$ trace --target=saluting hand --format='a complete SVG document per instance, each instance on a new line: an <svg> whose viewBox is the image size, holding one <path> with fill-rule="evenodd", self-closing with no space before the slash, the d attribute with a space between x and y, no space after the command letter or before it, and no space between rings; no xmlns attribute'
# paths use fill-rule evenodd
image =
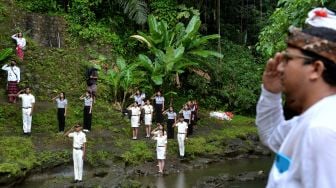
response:
<svg viewBox="0 0 336 188"><path fill-rule="evenodd" d="M281 78L281 74L278 70L278 66L279 66L283 59L283 55L280 53L276 53L274 57L268 60L267 64L262 77L264 88L268 91L274 93L279 93L282 91Z"/></svg>

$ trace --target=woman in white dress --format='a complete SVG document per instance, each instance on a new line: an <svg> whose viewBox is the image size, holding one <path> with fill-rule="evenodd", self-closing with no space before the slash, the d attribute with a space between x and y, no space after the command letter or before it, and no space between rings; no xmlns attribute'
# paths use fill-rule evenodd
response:
<svg viewBox="0 0 336 188"><path fill-rule="evenodd" d="M154 129L151 133L154 135L153 138L153 139L157 141L156 147L158 163L159 171L157 172L162 173L164 169L166 156L167 148L167 135L164 129L163 124L162 126L159 122L158 125L158 127Z"/></svg>
<svg viewBox="0 0 336 188"><path fill-rule="evenodd" d="M140 107L139 108L137 102L136 102L132 104L127 108L130 112L131 110L131 124L133 137L131 138L134 140L136 140L138 136L138 130L140 122L140 116L141 112Z"/></svg>
<svg viewBox="0 0 336 188"><path fill-rule="evenodd" d="M146 123L144 123L146 127L146 138L150 138L151 129L153 113L153 106L151 105L149 100L147 100L145 105L142 108L144 112L144 122Z"/></svg>

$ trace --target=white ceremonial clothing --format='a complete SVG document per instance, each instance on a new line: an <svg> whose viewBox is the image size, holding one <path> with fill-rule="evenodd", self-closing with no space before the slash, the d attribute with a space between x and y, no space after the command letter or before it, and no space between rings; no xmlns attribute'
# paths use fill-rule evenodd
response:
<svg viewBox="0 0 336 188"><path fill-rule="evenodd" d="M143 107L145 115L144 114L144 119L145 125L152 125L152 117L153 113L154 109L153 111L153 106L151 105L144 105Z"/></svg>
<svg viewBox="0 0 336 188"><path fill-rule="evenodd" d="M20 82L20 68L16 66L9 66L6 64L2 66L2 70L3 70L7 71L7 79L8 83L10 81L15 81Z"/></svg>
<svg viewBox="0 0 336 188"><path fill-rule="evenodd" d="M83 169L83 147L84 143L86 143L86 134L81 131L79 132L73 132L68 135L69 137L73 138L73 154L74 172L74 179L77 180L82 181Z"/></svg>
<svg viewBox="0 0 336 188"><path fill-rule="evenodd" d="M144 106L144 101L143 101L145 98L145 93L143 93L139 95L134 95L134 101L138 103L137 104L142 106L143 104Z"/></svg>
<svg viewBox="0 0 336 188"><path fill-rule="evenodd" d="M284 119L282 107L281 94L273 94L262 88L262 92L257 105L257 113L256 122L261 140L268 147L275 152L280 153L288 157L291 161L288 170L281 173L278 169L275 161L270 172L267 185L268 188L315 188L319 187L328 188L332 188L336 187L336 180L335 176L336 172L336 119L335 115L336 95L323 98L308 109L302 114L287 121Z"/></svg>
<svg viewBox="0 0 336 188"><path fill-rule="evenodd" d="M189 125L185 122L180 122L176 123L176 125L178 130L177 136L179 148L180 157L181 156L183 157L185 154L185 140L187 132L188 126Z"/></svg>
<svg viewBox="0 0 336 188"><path fill-rule="evenodd" d="M154 138L157 142L156 146L157 154L157 159L162 159L160 160L166 159L166 151L167 139L167 135L159 136L158 135L159 134L157 130L157 133L155 133L153 134L158 136L155 136Z"/></svg>
<svg viewBox="0 0 336 188"><path fill-rule="evenodd" d="M12 34L12 39L16 40L17 44L17 46L18 46L23 49L25 48L26 44L26 39L22 37L20 38L15 36L17 35L15 33L13 36Z"/></svg>
<svg viewBox="0 0 336 188"><path fill-rule="evenodd" d="M31 133L32 115L31 115L33 104L34 106L35 101L35 97L31 94L21 94L17 96L22 99L22 112L23 128L23 132L26 133Z"/></svg>
<svg viewBox="0 0 336 188"><path fill-rule="evenodd" d="M139 128L140 121L140 117L141 111L139 107L132 107L130 108L131 112L131 127L137 128L138 126Z"/></svg>

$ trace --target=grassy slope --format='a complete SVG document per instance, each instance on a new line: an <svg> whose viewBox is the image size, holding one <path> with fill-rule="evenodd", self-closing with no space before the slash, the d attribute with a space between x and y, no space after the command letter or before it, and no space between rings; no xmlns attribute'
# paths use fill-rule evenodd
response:
<svg viewBox="0 0 336 188"><path fill-rule="evenodd" d="M77 99L85 89L85 84L83 80L83 74L87 60L92 48L80 48L78 43L68 40L67 47L60 49L40 47L28 38L29 47L26 53L26 63L19 65L22 69L22 85L31 85L37 98L37 108L33 118L33 137L25 137L21 136L22 127L21 122L21 113L19 104L14 105L5 103L5 96L4 92L5 82L1 82L0 93L1 104L0 113L0 144L7 150L0 150L0 184L2 175L8 173L12 176L18 176L22 175L31 168L47 168L66 163L71 162L71 141L57 134L57 127L55 107L48 99L52 96L54 91L65 91L70 102L69 111L67 119L67 127L82 120L82 103ZM114 111L107 100L100 98L95 105L93 112L93 132L88 135L88 151L87 162L94 166L98 166L107 161L122 164L135 164L154 159L154 147L155 143L144 139L136 142L129 142L130 128L128 121L121 116L119 112ZM255 133L253 119L238 116L232 122L225 122L208 118L208 112L204 111L195 136L188 140L186 153L192 156L206 154L217 154L223 151L226 146L223 140L250 133ZM8 13L6 19L1 23L0 32L1 48L15 46L9 37L14 31L12 23L14 15L8 12L18 12L6 3ZM169 156L175 156L177 145L176 141L171 141L169 145ZM106 86L99 85L99 92L106 95L105 90ZM16 147L19 141L25 147ZM6 77L2 72L2 81ZM8 167L8 163L15 164ZM144 130L140 130L143 135Z"/></svg>

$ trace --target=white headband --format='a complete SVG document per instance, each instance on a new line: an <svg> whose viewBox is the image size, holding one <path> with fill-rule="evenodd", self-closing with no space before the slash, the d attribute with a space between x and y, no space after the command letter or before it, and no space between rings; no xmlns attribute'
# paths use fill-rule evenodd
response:
<svg viewBox="0 0 336 188"><path fill-rule="evenodd" d="M315 8L308 13L308 17L305 22L310 25L316 27L322 27L332 29L336 31L336 18L335 13L331 11L326 8Z"/></svg>

